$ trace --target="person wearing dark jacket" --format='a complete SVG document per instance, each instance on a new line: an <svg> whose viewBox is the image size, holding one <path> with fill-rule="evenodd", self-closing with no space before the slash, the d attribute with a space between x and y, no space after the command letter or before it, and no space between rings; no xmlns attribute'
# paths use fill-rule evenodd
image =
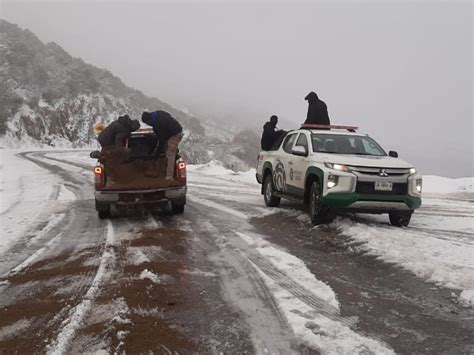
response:
<svg viewBox="0 0 474 355"><path fill-rule="evenodd" d="M284 134L284 131L280 130L276 130L276 126L278 122L278 118L275 114L270 117L270 121L266 122L264 126L263 127L263 132L261 140L261 149L264 150L270 150L277 139L283 134Z"/></svg>
<svg viewBox="0 0 474 355"><path fill-rule="evenodd" d="M153 129L159 140L159 151L162 151L164 147L167 160L166 180L170 180L173 179L175 162L178 146L183 137L183 129L179 122L171 116L168 112L160 110L152 112L143 112L142 117L143 122L153 127Z"/></svg>
<svg viewBox="0 0 474 355"><path fill-rule="evenodd" d="M330 121L328 113L327 106L323 101L319 99L318 95L312 91L305 98L308 102L308 109L307 118L304 123L307 124L330 125Z"/></svg>
<svg viewBox="0 0 474 355"><path fill-rule="evenodd" d="M98 137L98 140L102 148L107 150L108 149L120 150L125 148L126 141L130 136L132 132L137 130L140 126L139 120L131 120L129 116L125 115L126 116L121 116L115 121L114 121L102 130Z"/></svg>

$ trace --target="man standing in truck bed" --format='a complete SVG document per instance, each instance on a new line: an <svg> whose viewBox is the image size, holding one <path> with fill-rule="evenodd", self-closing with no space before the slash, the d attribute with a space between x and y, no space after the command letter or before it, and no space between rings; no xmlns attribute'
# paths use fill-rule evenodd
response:
<svg viewBox="0 0 474 355"><path fill-rule="evenodd" d="M120 116L117 120L110 123L107 127L103 128L98 136L98 140L103 150L115 150L119 151L125 148L126 141L130 136L132 132L137 130L140 126L139 120L133 120L127 115L123 115L125 116Z"/></svg>
<svg viewBox="0 0 474 355"><path fill-rule="evenodd" d="M172 117L168 112L160 110L152 112L143 112L142 117L143 122L153 127L153 129L159 140L159 151L162 151L164 147L167 160L166 179L169 180L173 179L176 156L178 146L183 137L183 131L182 127L177 120Z"/></svg>

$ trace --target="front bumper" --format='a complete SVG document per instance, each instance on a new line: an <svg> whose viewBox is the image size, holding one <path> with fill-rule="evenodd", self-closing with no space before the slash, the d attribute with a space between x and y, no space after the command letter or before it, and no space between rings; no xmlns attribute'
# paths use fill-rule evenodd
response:
<svg viewBox="0 0 474 355"><path fill-rule="evenodd" d="M185 201L186 194L187 190L187 186L180 186L178 187L168 188L164 189L144 190L113 191L95 191L95 198L97 202L102 203L121 205L126 206L144 204L153 204L166 203L169 201L177 201L175 200Z"/></svg>
<svg viewBox="0 0 474 355"><path fill-rule="evenodd" d="M322 203L326 206L338 209L347 210L351 210L360 212L375 213L383 213L402 210L411 211L416 209L421 206L421 197L418 197L406 195L374 195L354 193L339 193L337 194L329 194L323 197L322 198Z"/></svg>

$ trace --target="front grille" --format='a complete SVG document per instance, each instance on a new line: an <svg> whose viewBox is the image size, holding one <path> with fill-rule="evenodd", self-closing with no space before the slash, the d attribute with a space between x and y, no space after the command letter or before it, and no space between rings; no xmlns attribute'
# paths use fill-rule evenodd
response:
<svg viewBox="0 0 474 355"><path fill-rule="evenodd" d="M388 195L408 195L408 183L393 183L393 187L391 191L381 191L375 190L375 182L362 182L358 181L356 187L356 193L365 194Z"/></svg>
<svg viewBox="0 0 474 355"><path fill-rule="evenodd" d="M366 167L351 166L350 171L355 173L357 174L369 176L379 176L382 169L386 173L387 175L388 176L400 176L405 175L410 173L410 169L396 168L380 168Z"/></svg>

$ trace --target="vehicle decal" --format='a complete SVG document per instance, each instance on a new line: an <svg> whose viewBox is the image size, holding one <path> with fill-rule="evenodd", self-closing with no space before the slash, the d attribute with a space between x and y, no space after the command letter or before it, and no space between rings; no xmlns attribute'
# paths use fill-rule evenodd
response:
<svg viewBox="0 0 474 355"><path fill-rule="evenodd" d="M273 176L275 189L282 192L286 191L286 179L284 166L282 162L278 162L275 168Z"/></svg>

